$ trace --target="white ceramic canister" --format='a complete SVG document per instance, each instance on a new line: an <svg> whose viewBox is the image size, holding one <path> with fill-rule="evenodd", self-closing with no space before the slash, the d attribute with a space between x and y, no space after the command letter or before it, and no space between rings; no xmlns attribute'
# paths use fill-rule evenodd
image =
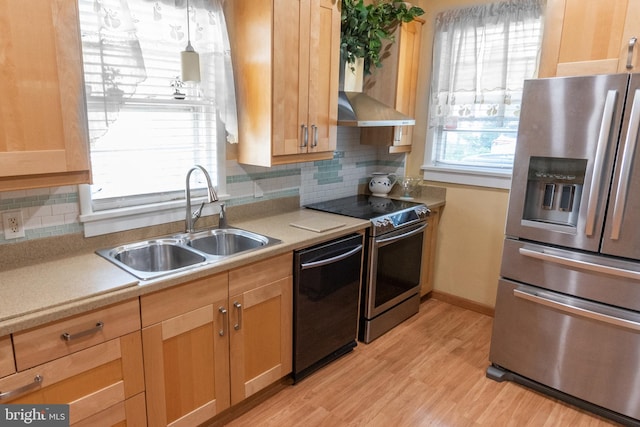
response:
<svg viewBox="0 0 640 427"><path fill-rule="evenodd" d="M393 174L384 173L380 172L372 173L373 177L369 183L369 189L374 196L382 197L386 197L391 190L393 186L397 181L397 177Z"/></svg>

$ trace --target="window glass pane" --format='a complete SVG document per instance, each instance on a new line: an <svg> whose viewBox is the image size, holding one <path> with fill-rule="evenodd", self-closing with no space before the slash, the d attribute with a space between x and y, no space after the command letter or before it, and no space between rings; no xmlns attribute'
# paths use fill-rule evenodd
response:
<svg viewBox="0 0 640 427"><path fill-rule="evenodd" d="M188 14L185 2L158 2L143 0L79 0L90 137L91 158L94 183L91 189L94 210L114 208L184 198L185 178L188 170L196 164L202 165L210 172L213 184L217 186L218 144L225 144L225 131L215 99L222 99L221 90L226 84L221 58L225 53L220 21L223 17L217 1L191 0ZM180 82L181 63L180 52L186 48L188 36L200 58L201 82L197 84ZM204 187L204 180L200 173L193 173L192 188ZM191 34L187 35L187 15Z"/></svg>
<svg viewBox="0 0 640 427"><path fill-rule="evenodd" d="M513 164L523 83L525 79L535 77L542 32L542 4L535 0L515 0L509 2L497 3L444 12L437 16L434 43L434 58L431 89L431 103L429 115L435 164L451 167L479 167L511 170Z"/></svg>

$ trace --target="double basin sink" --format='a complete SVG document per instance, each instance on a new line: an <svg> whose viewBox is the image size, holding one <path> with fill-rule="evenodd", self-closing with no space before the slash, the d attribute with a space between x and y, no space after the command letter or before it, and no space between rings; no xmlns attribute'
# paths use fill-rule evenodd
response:
<svg viewBox="0 0 640 427"><path fill-rule="evenodd" d="M205 265L221 261L238 254L256 250L280 243L280 240L238 228L218 228L192 233L185 233L122 245L114 248L98 250L96 253L143 281Z"/></svg>

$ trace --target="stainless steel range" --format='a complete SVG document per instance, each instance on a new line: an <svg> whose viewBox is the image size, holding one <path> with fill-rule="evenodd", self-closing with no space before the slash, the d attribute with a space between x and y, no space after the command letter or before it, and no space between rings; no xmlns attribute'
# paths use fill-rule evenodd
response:
<svg viewBox="0 0 640 427"><path fill-rule="evenodd" d="M362 283L359 340L369 343L411 316L418 312L423 239L429 213L427 206L421 203L364 195L358 195L306 205L307 208L358 218L371 220L371 224L366 237L365 265Z"/></svg>

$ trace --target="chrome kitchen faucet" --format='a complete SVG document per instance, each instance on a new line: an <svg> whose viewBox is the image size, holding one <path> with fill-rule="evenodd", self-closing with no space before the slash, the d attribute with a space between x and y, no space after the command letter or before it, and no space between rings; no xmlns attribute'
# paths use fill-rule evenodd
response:
<svg viewBox="0 0 640 427"><path fill-rule="evenodd" d="M212 184L210 176L204 167L196 165L188 171L186 178L186 187L185 191L186 205L186 216L185 221L187 234L195 231L194 228L196 221L200 218L205 202L202 203L198 209L192 212L190 192L190 177L192 172L198 169L202 171L206 179L208 189L207 194L208 198L207 202L212 203L218 201L218 197Z"/></svg>

